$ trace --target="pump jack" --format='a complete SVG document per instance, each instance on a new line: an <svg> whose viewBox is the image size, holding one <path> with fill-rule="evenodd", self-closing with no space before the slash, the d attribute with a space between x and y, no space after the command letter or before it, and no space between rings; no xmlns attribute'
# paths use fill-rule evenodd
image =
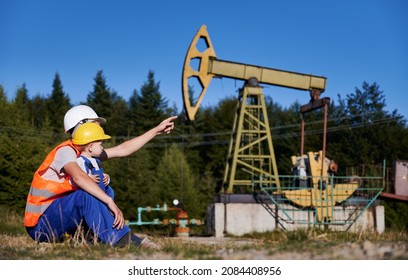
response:
<svg viewBox="0 0 408 280"><path fill-rule="evenodd" d="M191 42L185 59L182 77L182 85L185 110L189 119L194 120L196 113L213 77L226 77L245 81L244 86L240 91L224 176L222 192L231 194L240 189L247 189L257 185L264 185L271 186L275 193L282 194L294 203L303 207L317 207L319 220L331 220L331 211L323 211L334 204L322 205L315 204L316 197L321 197L334 188L334 186L329 187L323 193L318 190L319 185L315 181L312 187L315 191L311 192L295 190L289 190L281 191L281 183L279 178L265 102L261 84L272 85L300 90L309 91L311 99L309 104L302 106L301 110L303 114L322 107L326 110L330 98L320 98L326 87L326 77L305 74L216 59L216 55L205 25L202 25ZM325 139L322 151L303 155L303 130L304 124L302 119L302 140L301 157L310 157L309 163L319 162L308 166L314 176L327 176L328 167L334 172L333 164L325 165L326 160L325 153ZM195 105L191 102L189 92L189 79L197 79L202 88ZM351 189L343 188L338 188L336 194L338 198L335 203L345 200L357 188L357 184L352 183ZM206 47L205 51L199 51L197 46L201 39ZM198 61L199 66L194 68L193 63ZM295 157L292 161L294 165L298 162Z"/></svg>

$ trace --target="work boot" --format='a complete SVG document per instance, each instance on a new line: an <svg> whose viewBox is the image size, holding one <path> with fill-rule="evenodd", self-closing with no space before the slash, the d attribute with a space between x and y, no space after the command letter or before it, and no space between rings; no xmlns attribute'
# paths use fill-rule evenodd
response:
<svg viewBox="0 0 408 280"><path fill-rule="evenodd" d="M146 237L141 241L140 247L146 249L150 249L157 250L157 251L161 249L161 247L157 244L152 241Z"/></svg>
<svg viewBox="0 0 408 280"><path fill-rule="evenodd" d="M125 247L129 245L131 241L131 233L129 232L125 234L114 246L114 247L118 247L121 248Z"/></svg>
<svg viewBox="0 0 408 280"><path fill-rule="evenodd" d="M140 246L142 242L142 239L137 236L130 231L124 235L124 236L113 246L122 248L127 246L131 244L138 246Z"/></svg>
<svg viewBox="0 0 408 280"><path fill-rule="evenodd" d="M115 245L115 247L117 247L122 248L132 244L136 246L140 246L141 248L146 249L161 250L160 246L156 244L146 237L143 240L136 235L131 233L132 232L129 232L119 240Z"/></svg>

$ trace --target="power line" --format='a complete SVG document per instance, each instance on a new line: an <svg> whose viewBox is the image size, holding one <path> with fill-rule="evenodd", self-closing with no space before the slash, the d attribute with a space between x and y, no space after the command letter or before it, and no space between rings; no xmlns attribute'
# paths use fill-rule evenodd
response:
<svg viewBox="0 0 408 280"><path fill-rule="evenodd" d="M215 145L225 145L230 143L231 130L227 132L197 133L193 134L183 134L162 135L158 141L147 143L145 147L165 147L173 144L182 145L185 147L206 146ZM56 139L67 139L67 135L62 133L56 133L49 131L41 131L30 128L22 128L7 126L0 126L0 132L11 133L16 133L25 138L31 138L36 139L39 137L46 137ZM334 126L327 128L327 133L333 133L341 131L362 128L391 122L399 119L395 117L389 117L358 124ZM302 132L298 131L299 132L288 132L280 134L272 133L273 139L284 139L296 137L300 137ZM289 128L300 127L300 124L291 124L285 125L271 127L271 131L285 130ZM323 128L319 129L307 130L305 132L305 136L323 134ZM133 138L128 136L113 136L115 139L124 141ZM214 137L225 137L228 136L228 138L202 141L201 139L207 137L209 138ZM321 124L323 121L306 122L306 126ZM342 117L338 118L329 119L329 122L335 122L339 120L345 120L345 118ZM188 140L200 139L196 141L190 141Z"/></svg>

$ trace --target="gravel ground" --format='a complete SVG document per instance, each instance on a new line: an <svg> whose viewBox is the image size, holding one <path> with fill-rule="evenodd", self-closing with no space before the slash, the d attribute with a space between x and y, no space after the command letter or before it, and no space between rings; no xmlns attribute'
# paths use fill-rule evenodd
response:
<svg viewBox="0 0 408 280"><path fill-rule="evenodd" d="M97 247L93 251L92 246L79 247L72 252L66 244L52 244L44 243L37 245L26 235L17 237L13 236L3 235L0 245L0 259L72 259L140 260L183 260L187 259L244 260L408 260L408 241L404 240L392 242L388 241L376 243L370 241L335 243L329 240L314 240L298 242L294 244L272 242L265 245L261 240L238 238L192 237L186 238L167 238L157 237L152 240L164 248L158 251L148 250L129 250L125 248L118 250L104 250Z"/></svg>
<svg viewBox="0 0 408 280"><path fill-rule="evenodd" d="M369 241L364 241L360 243L346 243L329 246L323 242L320 250L304 248L300 251L290 250L279 251L279 249L269 247L262 250L262 245L257 241L222 238L201 238L191 237L181 242L197 244L204 244L208 246L214 245L214 250L211 258L223 260L266 260L270 259L279 260L398 260L408 260L408 242L406 241L376 244ZM184 256L174 256L174 254L168 254L160 252L151 252L137 256L138 259L184 259ZM250 249L251 245L256 245L256 249Z"/></svg>

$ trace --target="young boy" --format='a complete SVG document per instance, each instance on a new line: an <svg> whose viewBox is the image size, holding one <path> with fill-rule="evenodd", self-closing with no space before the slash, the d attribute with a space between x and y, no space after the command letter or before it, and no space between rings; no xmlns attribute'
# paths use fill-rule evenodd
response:
<svg viewBox="0 0 408 280"><path fill-rule="evenodd" d="M111 138L110 136L105 134L103 128L96 123L91 122L83 124L75 130L72 141L77 147L80 153L80 155L77 160L78 164L84 172L88 174L98 185L105 193L113 199L114 197L114 191L109 185L110 177L104 173L101 164L100 158L104 150L103 147L103 141ZM154 249L160 249L157 245L146 238L144 240L133 234L130 237L132 243L144 247L148 247ZM124 245L126 245L128 241L126 239Z"/></svg>
<svg viewBox="0 0 408 280"><path fill-rule="evenodd" d="M80 155L77 159L78 164L83 171L91 177L106 194L113 198L114 198L114 193L113 189L109 186L110 178L108 174L104 173L99 158L103 151L103 141L111 138L110 136L105 134L101 126L95 123L85 123L76 130L73 137L73 143L77 145L80 151Z"/></svg>

